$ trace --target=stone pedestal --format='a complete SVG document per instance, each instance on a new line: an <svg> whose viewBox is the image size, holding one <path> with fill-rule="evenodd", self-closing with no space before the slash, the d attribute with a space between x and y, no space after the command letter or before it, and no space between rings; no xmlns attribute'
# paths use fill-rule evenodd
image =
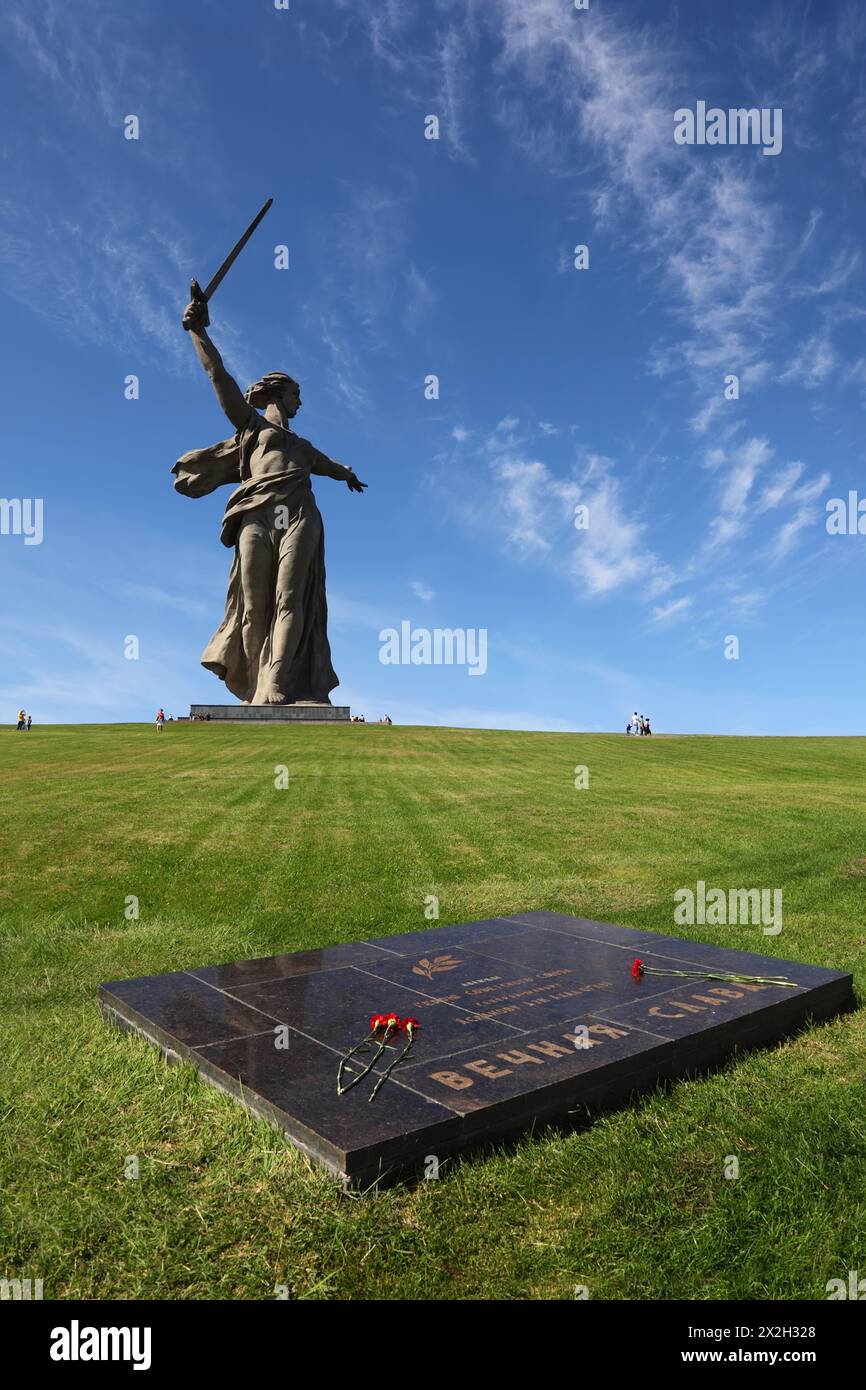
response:
<svg viewBox="0 0 866 1390"><path fill-rule="evenodd" d="M350 707L325 704L304 703L288 705L234 705L190 704L190 719L209 716L210 721L233 722L245 722L332 723L350 721Z"/></svg>

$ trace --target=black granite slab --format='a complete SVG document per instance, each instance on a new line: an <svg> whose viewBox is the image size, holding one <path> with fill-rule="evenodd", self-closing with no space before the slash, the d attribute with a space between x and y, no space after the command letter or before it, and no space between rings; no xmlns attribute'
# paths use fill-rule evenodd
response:
<svg viewBox="0 0 866 1390"><path fill-rule="evenodd" d="M207 1078L280 1127L305 1153L352 1179L373 1178L404 1150L406 1133L423 1134L428 1153L456 1138L460 1127L457 1109L437 1097L428 1098L390 1079L372 1104L368 1099L371 1087L357 1086L339 1097L335 1086L339 1053L290 1029L287 1048L276 1048L273 1032L198 1048L194 1063Z"/></svg>
<svg viewBox="0 0 866 1390"><path fill-rule="evenodd" d="M399 1072L402 1084L432 1099L438 1100L465 1114L516 1099L532 1097L560 1082L569 1081L603 1070L606 1082L634 1070L635 1058L659 1060L672 1049L667 1037L623 1023L600 1019L591 1013L582 1012L567 1023L556 1021L496 1044L476 1046L429 1063L420 1057Z"/></svg>
<svg viewBox="0 0 866 1390"><path fill-rule="evenodd" d="M634 954L595 940L581 941L534 932L527 940L522 936L505 938L465 950L457 949L415 957L394 957L364 964L364 972L473 1012L483 1017L523 1029L536 1027L539 1019L568 1019L586 1007L630 1001L634 996L634 985L629 973ZM664 992L672 987L670 978L646 977L644 993Z"/></svg>
<svg viewBox="0 0 866 1390"><path fill-rule="evenodd" d="M178 1043L193 1047L203 1043L226 1040L257 1032L280 1021L222 991L214 988L185 972L114 982L100 987L100 997L110 997L115 1006L131 1017L133 1014Z"/></svg>
<svg viewBox="0 0 866 1390"><path fill-rule="evenodd" d="M517 1034L519 1030L503 1022L485 1019L466 1009L456 1008L368 973L366 967L347 967L268 983L233 987L232 994L237 998L316 1040L343 1052L357 1042L366 1028L371 1013L393 1009L402 1017L417 1017L421 1026L414 1048L438 1057L476 1041L497 1040Z"/></svg>
<svg viewBox="0 0 866 1390"><path fill-rule="evenodd" d="M631 949L643 941L657 939L654 933L647 931L640 931L615 924L599 922L549 911L540 911L516 915L506 920L525 928L529 927L541 932L549 932L623 945Z"/></svg>
<svg viewBox="0 0 866 1390"><path fill-rule="evenodd" d="M854 1004L851 975L742 950L741 933L729 949L549 912L538 912L405 934L107 984L100 988L100 1004L108 1019L145 1035L171 1058L190 1061L205 1078L281 1128L293 1143L349 1184L362 1186L403 1173L421 1173L430 1155L440 1159L537 1123L624 1103L643 1088L719 1064L736 1050L777 1042L805 1024L832 1016ZM335 1087L340 1056L367 1033L370 1014L392 1010L421 1022L412 1052L369 1100L373 1086L404 1043L397 1037L365 1080L341 1096ZM788 977L794 989L713 980L719 970ZM703 970L707 976L685 980L671 973L630 975L635 955L657 971Z"/></svg>
<svg viewBox="0 0 866 1390"><path fill-rule="evenodd" d="M606 1004L596 1010L596 1016L613 1022L646 1029L669 1038L683 1039L698 1035L704 1036L711 1030L723 1025L744 1023L748 1026L737 1030L744 1037L749 1027L763 1024L765 1014L772 1013L775 1018L783 1018L787 1013L802 1019L815 1009L819 1018L834 1011L833 1005L844 997L844 987L839 981L830 980L809 990L710 980L689 982L661 996L643 996L633 1002L611 1006ZM803 1000L808 998L808 1008L804 1010Z"/></svg>
<svg viewBox="0 0 866 1390"><path fill-rule="evenodd" d="M197 978L221 989L239 985L261 983L299 975L335 969L347 965L362 965L391 959L392 955L371 944L354 942L315 950L303 951L220 965L196 968L188 972Z"/></svg>
<svg viewBox="0 0 866 1390"><path fill-rule="evenodd" d="M388 950L389 954L423 956L427 950L440 951L454 945L478 944L519 934L526 928L518 919L504 918L479 920L467 924L448 925L395 936L394 935L368 939L366 943Z"/></svg>

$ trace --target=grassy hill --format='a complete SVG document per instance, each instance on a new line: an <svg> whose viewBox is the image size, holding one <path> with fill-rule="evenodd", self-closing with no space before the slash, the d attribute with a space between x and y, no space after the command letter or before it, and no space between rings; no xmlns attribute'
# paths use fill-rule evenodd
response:
<svg viewBox="0 0 866 1390"><path fill-rule="evenodd" d="M591 1298L823 1298L826 1281L866 1265L866 1014L858 1012L568 1134L546 1133L448 1165L439 1180L347 1197L265 1126L183 1068L168 1068L154 1048L106 1028L96 1008L96 987L107 980L425 928L424 896L439 895L442 924L543 907L854 971L861 1000L866 989L866 740L592 736L367 726L288 728L174 724L157 736L152 726L40 727L0 734L4 806L0 885L2 1023L0 1276L43 1277L46 1297L269 1298L282 1283L298 1298L568 1298L584 1283ZM782 888L785 929L775 938L749 927L673 929L673 893L700 880L714 886ZM740 1159L739 1180L723 1177L728 1154ZM574 788L575 766L589 768L589 789ZM139 1179L123 1176L130 1155L139 1157ZM128 921L124 906L134 894L141 915ZM274 787L278 767L288 767L288 788Z"/></svg>

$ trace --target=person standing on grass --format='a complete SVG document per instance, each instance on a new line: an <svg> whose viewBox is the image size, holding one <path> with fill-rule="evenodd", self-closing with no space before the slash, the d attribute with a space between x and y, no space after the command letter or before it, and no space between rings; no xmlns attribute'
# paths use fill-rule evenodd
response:
<svg viewBox="0 0 866 1390"><path fill-rule="evenodd" d="M26 729L29 733L32 723L32 715L28 715L26 723Z"/></svg>
<svg viewBox="0 0 866 1390"><path fill-rule="evenodd" d="M162 732L165 720L164 710L160 707L156 717L156 724L157 732Z"/></svg>
<svg viewBox="0 0 866 1390"><path fill-rule="evenodd" d="M25 725L25 720L26 716L25 711L21 709L18 714L17 730L21 730Z"/></svg>

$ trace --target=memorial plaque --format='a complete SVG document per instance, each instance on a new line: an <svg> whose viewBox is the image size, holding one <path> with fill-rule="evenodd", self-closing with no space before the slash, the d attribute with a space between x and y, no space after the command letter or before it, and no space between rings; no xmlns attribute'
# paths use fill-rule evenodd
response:
<svg viewBox="0 0 866 1390"><path fill-rule="evenodd" d="M614 1107L649 1086L717 1065L736 1051L779 1041L809 1021L820 1021L854 1005L851 974L550 912L532 912L472 923L106 984L100 988L100 1006L111 1021L144 1034L170 1057L190 1061L204 1077L280 1128L293 1143L350 1185L365 1186L403 1174L423 1174L427 1163L540 1123ZM392 1011L421 1023L410 1052L369 1100L374 1085L406 1044L404 1034L389 1041L365 1082L337 1094L339 1059L367 1033L371 1014ZM712 978L719 973L786 978L794 987ZM636 956L658 974L631 975Z"/></svg>

